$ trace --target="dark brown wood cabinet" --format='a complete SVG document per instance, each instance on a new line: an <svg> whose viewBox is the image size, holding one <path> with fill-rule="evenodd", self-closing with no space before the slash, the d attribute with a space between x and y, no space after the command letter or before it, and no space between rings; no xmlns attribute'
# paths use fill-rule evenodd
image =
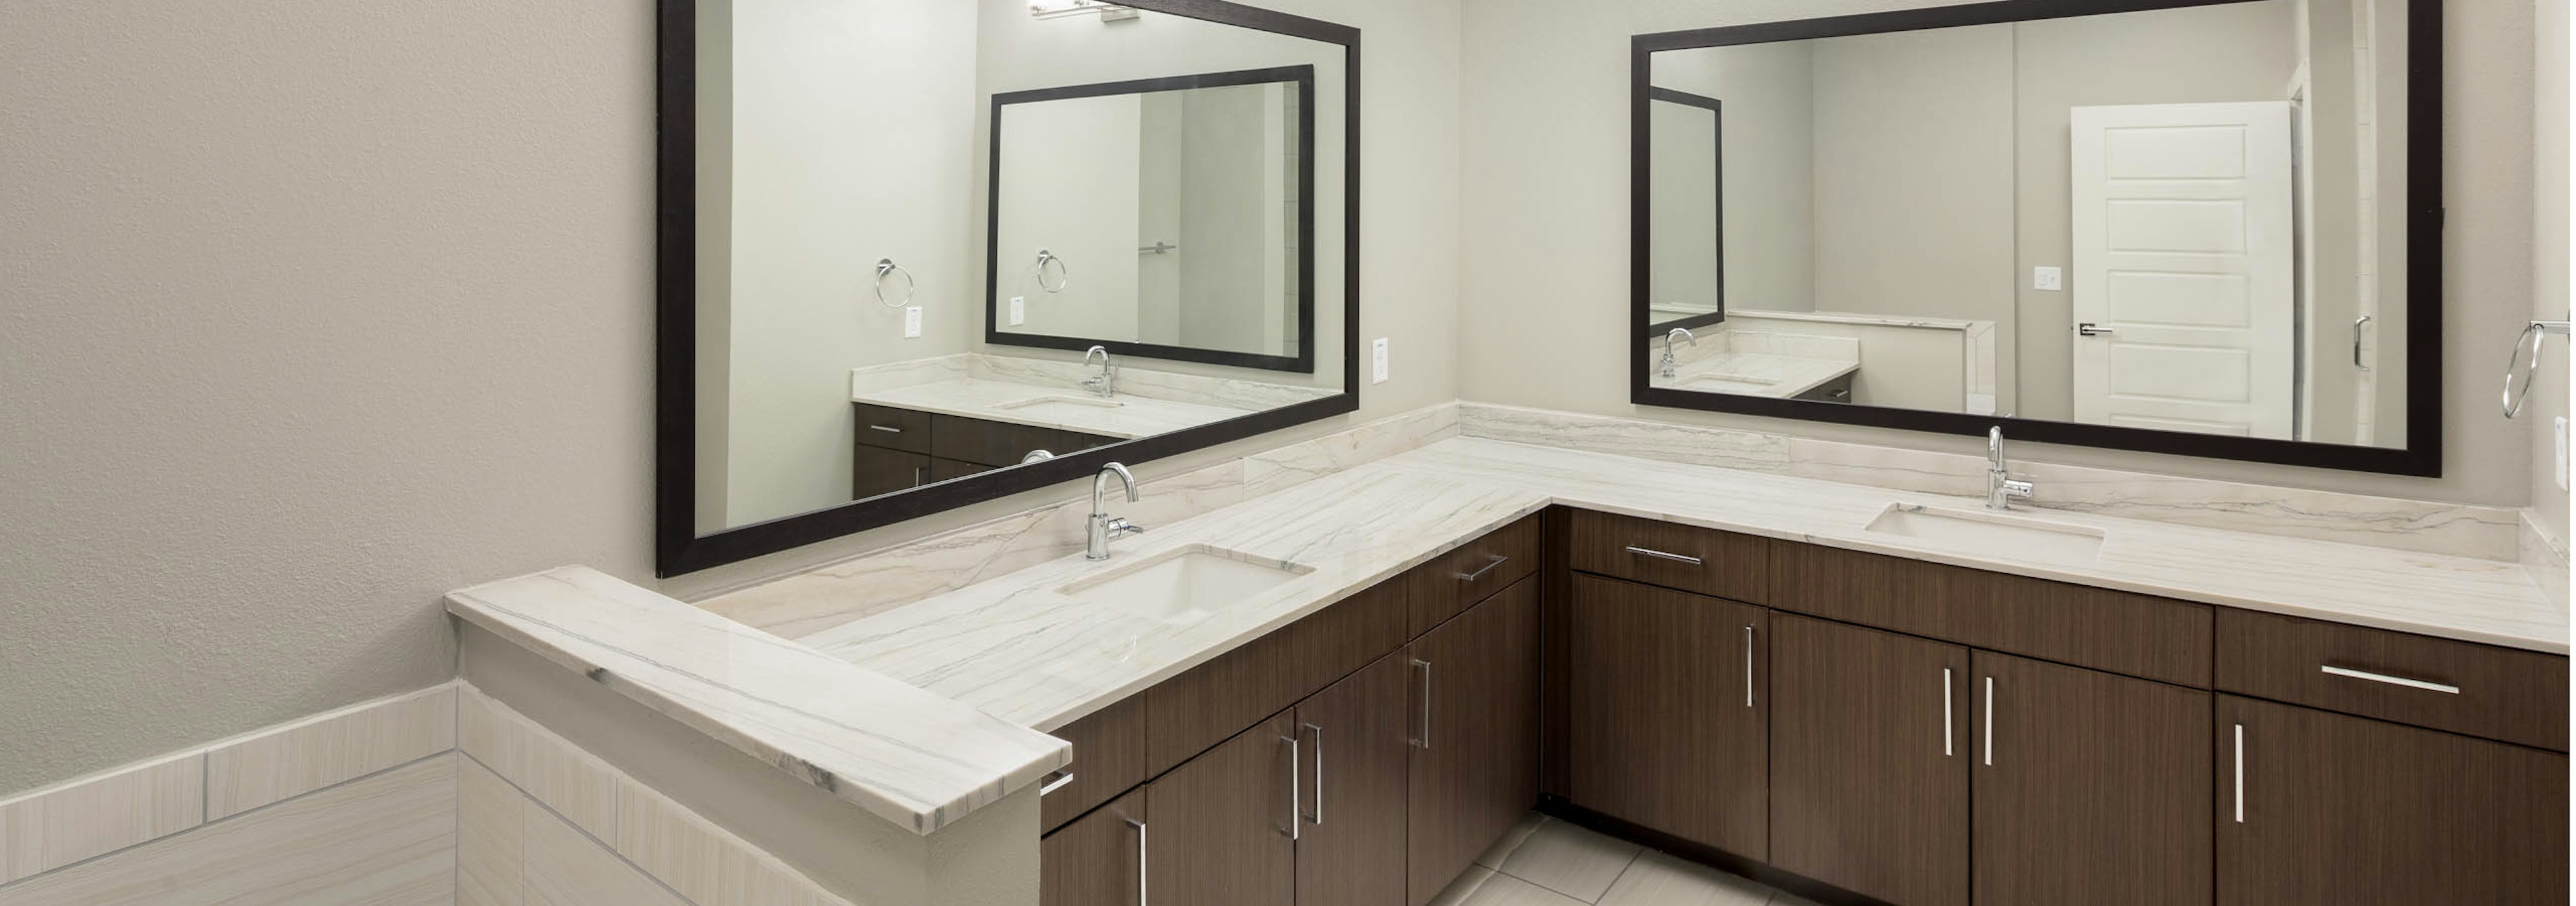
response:
<svg viewBox="0 0 2576 906"><path fill-rule="evenodd" d="M1573 578L1566 622L1569 650L1569 798L1574 804L1675 836L1758 860L1768 856L1769 671L1759 652L1770 643L1767 612L1762 608L1645 585L1579 574Z"/></svg>
<svg viewBox="0 0 2576 906"><path fill-rule="evenodd" d="M2289 705L2219 695L2213 729L2218 735L2221 778L2215 802L2217 902L2223 906L2275 906L2455 903L2504 905L2568 903L2568 758L2562 754Z"/></svg>
<svg viewBox="0 0 2576 906"><path fill-rule="evenodd" d="M1291 716L1283 714L1259 724L1152 781L1144 788L1150 812L1147 873L1153 902L1168 904L1228 904L1232 906L1293 906L1295 851L1290 835L1298 802Z"/></svg>
<svg viewBox="0 0 2576 906"><path fill-rule="evenodd" d="M1409 702L1415 712L1408 777L1407 904L1426 904L1520 818L1536 802L1538 766L1538 582L1525 579L1424 634L1407 649L1414 687Z"/></svg>
<svg viewBox="0 0 2576 906"><path fill-rule="evenodd" d="M1771 621L1772 694L1769 863L1781 869L1885 901L1913 906L1963 906L1970 901L1969 652L1963 647L1775 612Z"/></svg>
<svg viewBox="0 0 2576 906"><path fill-rule="evenodd" d="M854 448L853 461L853 500L864 499L916 487L930 482L932 459L926 455L885 448L861 445Z"/></svg>
<svg viewBox="0 0 2576 906"><path fill-rule="evenodd" d="M1408 597L1408 636L1417 636L1536 572L1540 564L1544 529L1544 515L1531 515L1487 534L1410 570L1401 579Z"/></svg>
<svg viewBox="0 0 2576 906"><path fill-rule="evenodd" d="M2569 738L2568 657L2222 607L2217 619L2216 688L2223 691L2566 752Z"/></svg>
<svg viewBox="0 0 2576 906"><path fill-rule="evenodd" d="M1066 770L1071 776L1041 794L1041 827L1051 831L1112 797L1117 796L1147 780L1145 702L1140 696L1114 703L1051 733L1072 745L1074 761Z"/></svg>
<svg viewBox="0 0 2576 906"><path fill-rule="evenodd" d="M1977 650L1967 694L1975 700L1973 789L1974 901L1978 906L2049 906L2077 902L2102 906L2187 906L2211 899L2212 856L2207 827L2213 778L2210 692Z"/></svg>
<svg viewBox="0 0 2576 906"><path fill-rule="evenodd" d="M1295 709L1296 730L1301 740L1301 786L1308 805L1301 806L1303 827L1295 843L1296 906L1406 906L1406 794L1410 748L1407 741L1410 661L1400 655L1390 655L1303 701Z"/></svg>
<svg viewBox="0 0 2576 906"><path fill-rule="evenodd" d="M1149 774L1165 772L1257 721L1277 713L1404 644L1405 594L1402 582L1387 582L1353 596L1146 690Z"/></svg>
<svg viewBox="0 0 2576 906"><path fill-rule="evenodd" d="M1142 902L1140 886L1145 883L1149 854L1143 850L1150 830L1146 790L1139 788L1044 836L1041 841L1041 906L1133 906Z"/></svg>

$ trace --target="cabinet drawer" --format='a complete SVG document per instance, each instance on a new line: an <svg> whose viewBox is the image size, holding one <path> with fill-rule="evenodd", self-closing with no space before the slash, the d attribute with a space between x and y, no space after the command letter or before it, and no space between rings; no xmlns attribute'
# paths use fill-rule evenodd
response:
<svg viewBox="0 0 2576 906"><path fill-rule="evenodd" d="M1156 776L1398 648L1405 642L1405 595L1402 583L1389 580L1147 689L1147 771Z"/></svg>
<svg viewBox="0 0 2576 906"><path fill-rule="evenodd" d="M945 415L931 417L931 454L941 458L995 467L1019 464L1029 452L1043 449L1059 456L1117 441L1071 431Z"/></svg>
<svg viewBox="0 0 2576 906"><path fill-rule="evenodd" d="M1569 526L1569 562L1572 569L1751 603L1765 603L1770 594L1768 549L1771 541L1760 537L1584 510L1573 510Z"/></svg>
<svg viewBox="0 0 2576 906"><path fill-rule="evenodd" d="M2217 615L2216 687L2221 690L2561 751L2569 749L2567 657L2221 607Z"/></svg>
<svg viewBox="0 0 2576 906"><path fill-rule="evenodd" d="M1146 712L1143 696L1133 696L1050 733L1072 745L1073 762L1066 770L1072 777L1041 794L1042 831L1049 831L1147 780L1145 752L1146 744Z"/></svg>
<svg viewBox="0 0 2576 906"><path fill-rule="evenodd" d="M1542 543L1543 519L1535 513L1410 570L1402 579L1410 589L1409 637L1419 635L1536 571Z"/></svg>
<svg viewBox="0 0 2576 906"><path fill-rule="evenodd" d="M1989 649L2201 688L2210 687L2213 608L2196 603L1800 543L1772 544L1773 607Z"/></svg>
<svg viewBox="0 0 2576 906"><path fill-rule="evenodd" d="M926 454L931 452L932 417L930 413L854 402L856 440L859 445Z"/></svg>

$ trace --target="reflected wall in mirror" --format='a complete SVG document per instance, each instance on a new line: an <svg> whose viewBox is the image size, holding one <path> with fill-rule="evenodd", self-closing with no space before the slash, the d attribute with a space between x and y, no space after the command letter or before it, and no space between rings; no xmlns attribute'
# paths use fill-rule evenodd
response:
<svg viewBox="0 0 2576 906"><path fill-rule="evenodd" d="M2033 439L2404 472L2437 469L2437 368L2435 266L2409 252L2436 236L2438 99L2422 28L2439 26L2435 0L2255 0L2089 15L2099 3L2066 2L1949 8L1640 37L1638 230L1642 232L1638 401L1969 433L2000 422ZM1766 402L1703 405L1702 394ZM2318 452L2322 444L2377 452Z"/></svg>
<svg viewBox="0 0 2576 906"><path fill-rule="evenodd" d="M1113 459L1132 464L1357 409L1348 329L1357 321L1350 168L1357 95L1348 57L1358 32L1342 26L1212 0L1147 0L1125 5L984 0L663 0L661 567L665 574L690 571L1084 476Z"/></svg>
<svg viewBox="0 0 2576 906"><path fill-rule="evenodd" d="M1306 217L1313 181L1313 65L996 94L992 107L994 180L987 324L991 342L1068 349L1101 345L1111 352L1297 372L1313 368L1312 222Z"/></svg>

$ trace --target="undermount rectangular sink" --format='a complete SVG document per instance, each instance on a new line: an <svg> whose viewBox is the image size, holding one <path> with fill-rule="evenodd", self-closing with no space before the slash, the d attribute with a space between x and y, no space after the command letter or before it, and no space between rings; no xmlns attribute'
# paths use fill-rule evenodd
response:
<svg viewBox="0 0 2576 906"><path fill-rule="evenodd" d="M1311 566L1275 561L1201 545L1191 545L1111 568L1060 587L1058 592L1085 602L1176 625L1195 623L1253 596L1313 571Z"/></svg>
<svg viewBox="0 0 2576 906"><path fill-rule="evenodd" d="M1867 532L1905 538L1946 549L2011 558L2066 563L2087 563L2096 559L2105 536L2101 529L1980 510L1956 510L1901 503L1891 505L1864 527Z"/></svg>
<svg viewBox="0 0 2576 906"><path fill-rule="evenodd" d="M1745 387L1766 388L1780 383L1778 378L1721 373L1697 375L1678 380L1672 385L1680 389L1710 389L1722 391Z"/></svg>
<svg viewBox="0 0 2576 906"><path fill-rule="evenodd" d="M1126 403L1110 399L1064 395L1047 395L994 404L991 408L1032 416L1076 416L1099 413L1124 407Z"/></svg>

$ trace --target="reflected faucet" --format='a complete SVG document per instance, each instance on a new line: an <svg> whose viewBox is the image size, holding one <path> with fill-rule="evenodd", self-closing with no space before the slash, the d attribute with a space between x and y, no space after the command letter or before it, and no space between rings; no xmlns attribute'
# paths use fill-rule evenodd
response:
<svg viewBox="0 0 2576 906"><path fill-rule="evenodd" d="M1124 486L1128 503L1138 502L1140 497L1135 480L1126 466L1116 462L1109 462L1095 477L1092 511L1088 520L1086 559L1094 561L1109 559L1108 542L1125 535L1143 533L1146 529L1131 524L1126 519L1110 517L1105 509L1108 481L1114 475Z"/></svg>
<svg viewBox="0 0 2576 906"><path fill-rule="evenodd" d="M1675 327L1664 336L1665 350L1661 363L1661 375L1666 378L1676 377L1678 362L1675 352L1675 340L1676 336L1688 341L1690 345L1696 347L1696 336L1686 328Z"/></svg>
<svg viewBox="0 0 2576 906"><path fill-rule="evenodd" d="M1993 510L2009 510L2011 499L2029 499L2036 488L2031 481L2011 479L2003 450L2004 436L2000 425L1989 428L1989 460L1986 507Z"/></svg>
<svg viewBox="0 0 2576 906"><path fill-rule="evenodd" d="M1096 355L1100 361L1100 371L1098 375L1084 380L1082 386L1089 389L1097 395L1104 398L1113 397L1115 390L1115 372L1110 354L1103 346L1095 345L1087 350L1083 361L1084 365L1088 366Z"/></svg>

